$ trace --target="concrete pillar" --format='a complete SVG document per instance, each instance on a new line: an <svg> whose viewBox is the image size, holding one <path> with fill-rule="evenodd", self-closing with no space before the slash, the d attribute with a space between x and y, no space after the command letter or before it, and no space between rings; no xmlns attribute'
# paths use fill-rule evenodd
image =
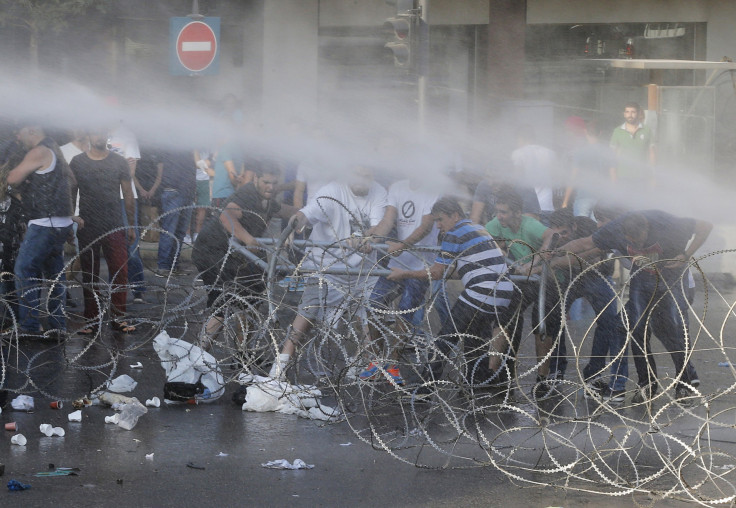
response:
<svg viewBox="0 0 736 508"><path fill-rule="evenodd" d="M295 116L310 118L314 116L317 110L319 5L318 0L265 0L263 4L263 28L262 111L264 119L288 120Z"/></svg>
<svg viewBox="0 0 736 508"><path fill-rule="evenodd" d="M488 31L486 63L487 77L487 92L491 105L500 101L523 98L524 85L525 39L526 17L526 0L490 0L490 17Z"/></svg>

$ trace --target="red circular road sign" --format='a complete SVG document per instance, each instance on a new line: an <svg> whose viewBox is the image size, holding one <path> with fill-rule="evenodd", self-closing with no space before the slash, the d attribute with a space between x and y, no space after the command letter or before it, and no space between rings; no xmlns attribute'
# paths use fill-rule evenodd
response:
<svg viewBox="0 0 736 508"><path fill-rule="evenodd" d="M193 21L182 28L178 35L176 45L177 55L180 62L188 71L197 72L204 70L214 61L217 51L217 40L214 32L207 24L200 21Z"/></svg>

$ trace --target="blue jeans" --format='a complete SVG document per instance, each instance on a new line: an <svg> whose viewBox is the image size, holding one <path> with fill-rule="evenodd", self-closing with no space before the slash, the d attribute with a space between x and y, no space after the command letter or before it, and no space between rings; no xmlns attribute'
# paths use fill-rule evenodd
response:
<svg viewBox="0 0 736 508"><path fill-rule="evenodd" d="M142 294L146 290L145 286L144 269L139 250L140 234L140 230L138 226L138 207L137 198L134 201L134 215L135 241L128 245L128 281L134 294ZM123 223L126 228L130 226L128 223L124 200L121 200L121 204Z"/></svg>
<svg viewBox="0 0 736 508"><path fill-rule="evenodd" d="M39 320L41 279L47 279L51 281L48 298L44 305L45 310L48 311L48 328L66 330L66 323L64 309L66 294L63 251L64 244L73 227L70 226L59 228L30 225L20 246L14 269L16 277L16 285L19 301L19 328L25 332L38 332L42 328Z"/></svg>
<svg viewBox="0 0 736 508"><path fill-rule="evenodd" d="M574 291L574 295L586 298L593 308L596 316L596 327L593 337L590 360L583 370L584 379L594 378L601 374L605 368L608 356L610 363L611 378L608 386L613 390L624 390L628 374L628 355L626 347L627 334L622 319L617 310L616 296L610 285L610 279L604 279L597 275L591 274L580 279L579 288ZM568 301L572 301L572 297L568 295Z"/></svg>
<svg viewBox="0 0 736 508"><path fill-rule="evenodd" d="M398 309L404 319L409 322L417 329L421 329L424 315L424 305L426 293L429 286L429 281L422 279L407 279L400 281L389 281L384 277L380 277L377 281L372 292L370 299L371 307L378 307L383 309L387 309L389 305L395 298L400 297L398 305ZM408 311L412 311L410 315Z"/></svg>
<svg viewBox="0 0 736 508"><path fill-rule="evenodd" d="M640 271L632 276L628 301L625 307L629 325L633 335L632 352L637 372L638 382L641 386L657 380L656 362L649 348L649 341L653 331L670 354L676 370L676 375L682 375L681 379L688 383L698 377L692 363L686 360L687 350L684 337L689 336L688 328L689 324L688 307L685 296L680 285L680 280L666 280L661 276L643 273Z"/></svg>
<svg viewBox="0 0 736 508"><path fill-rule="evenodd" d="M165 231L161 233L159 240L157 265L159 270L172 270L179 255L183 240L190 222L193 202L191 196L186 196L179 191L166 189L161 194L161 216L159 220L161 228Z"/></svg>
<svg viewBox="0 0 736 508"><path fill-rule="evenodd" d="M450 307L449 300L446 293L445 282L444 278L439 280L432 281L432 293L433 307L437 312L440 324L450 321Z"/></svg>

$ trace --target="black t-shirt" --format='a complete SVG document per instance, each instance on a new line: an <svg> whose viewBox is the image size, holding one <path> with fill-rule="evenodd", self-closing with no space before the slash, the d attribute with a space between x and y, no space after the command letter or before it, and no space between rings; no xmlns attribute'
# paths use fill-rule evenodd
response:
<svg viewBox="0 0 736 508"><path fill-rule="evenodd" d="M127 162L123 157L110 151L107 157L101 160L90 159L86 153L79 154L72 159L70 167L77 181L79 192L79 203L80 215L85 222L84 227L99 233L106 232L123 226L120 198L120 181L130 180L130 170Z"/></svg>
<svg viewBox="0 0 736 508"><path fill-rule="evenodd" d="M239 222L245 230L254 237L262 237L268 226L269 221L280 212L281 206L275 199L263 200L257 192L255 185L251 182L235 191L228 199L226 204L233 203L242 209L242 215ZM216 254L227 252L230 233L226 231L220 220L219 213L205 223L197 238L194 248L211 254Z"/></svg>
<svg viewBox="0 0 736 508"><path fill-rule="evenodd" d="M683 252L694 233L695 225L695 219L677 217L658 210L647 210L640 213L646 218L649 225L647 238L643 248L637 248L629 243L624 236L622 225L627 215L618 218L605 226L592 235L593 242L600 250L616 250L627 256L633 257L636 265L641 266L664 259L673 259ZM646 272L655 273L655 267L645 267ZM665 273L669 272L658 264L657 269Z"/></svg>
<svg viewBox="0 0 736 508"><path fill-rule="evenodd" d="M163 151L158 154L158 162L163 163L162 181L160 186L162 190L170 189L174 189L185 195L191 196L193 200L196 189L196 168L192 151L178 151Z"/></svg>

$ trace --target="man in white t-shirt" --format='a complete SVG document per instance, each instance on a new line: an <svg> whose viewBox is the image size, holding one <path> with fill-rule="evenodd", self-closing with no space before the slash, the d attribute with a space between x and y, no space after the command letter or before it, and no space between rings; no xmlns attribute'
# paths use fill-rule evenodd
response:
<svg viewBox="0 0 736 508"><path fill-rule="evenodd" d="M391 226L396 225L398 242L388 241L388 253L394 255L389 262L388 267L412 271L426 269L433 264L436 254L431 251L411 251L412 246L437 247L437 231L431 211L432 207L439 197L437 194L423 191L421 181L416 178L395 182L389 189L385 219ZM374 286L369 303L373 315L369 322L370 341L378 340L380 333L375 325L386 313L392 301L399 297L398 315L413 328L421 327L424 311L423 307L430 279L405 279L398 281L391 281L381 275ZM396 364L383 364L373 361L358 377L363 380L379 378L383 372L398 384L403 384L403 379Z"/></svg>
<svg viewBox="0 0 736 508"><path fill-rule="evenodd" d="M534 132L532 126L522 126L517 131L517 140L518 148L512 152L511 158L518 174L517 177L522 181L533 186L538 199L541 220L555 210L553 202L554 192L553 186L557 170L558 161L556 153L549 148L536 144Z"/></svg>
<svg viewBox="0 0 736 508"><path fill-rule="evenodd" d="M288 333L281 353L273 365L269 375L274 378L283 379L288 362L295 351L296 345L315 323L324 319L325 313L351 301L351 297L361 297L367 280L376 262L376 256L368 243L371 236L385 234L383 220L387 203L387 195L385 189L374 182L372 172L364 168L358 168L348 183L331 183L320 189L292 219L296 221L295 230L300 233L308 223L312 226L310 240L316 244L323 243L335 244L328 248L316 245L309 248L302 264L304 268L319 271L327 269L350 270L356 273L349 275L316 273L307 279L297 314Z"/></svg>

